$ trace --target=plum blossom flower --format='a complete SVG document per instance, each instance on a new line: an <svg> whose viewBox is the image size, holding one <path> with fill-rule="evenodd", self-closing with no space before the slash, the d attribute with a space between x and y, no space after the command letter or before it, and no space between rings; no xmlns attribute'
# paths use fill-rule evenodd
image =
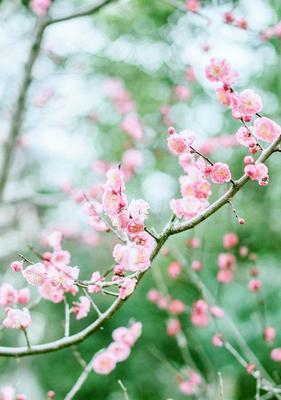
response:
<svg viewBox="0 0 281 400"><path fill-rule="evenodd" d="M131 351L131 347L125 343L121 341L117 342L112 342L107 349L113 357L116 363L121 362L125 360L129 357Z"/></svg>
<svg viewBox="0 0 281 400"><path fill-rule="evenodd" d="M224 235L223 240L223 245L226 249L235 247L238 243L239 239L237 235L234 233L228 233Z"/></svg>
<svg viewBox="0 0 281 400"><path fill-rule="evenodd" d="M227 164L219 162L217 162L212 166L211 173L211 178L214 183L218 184L222 184L231 180L231 173Z"/></svg>
<svg viewBox="0 0 281 400"><path fill-rule="evenodd" d="M41 17L47 14L47 12L51 4L51 0L31 0L30 6L33 12L36 14Z"/></svg>
<svg viewBox="0 0 281 400"><path fill-rule="evenodd" d="M276 331L273 327L267 326L264 330L263 334L264 338L265 341L270 343L273 342L274 342L276 335Z"/></svg>
<svg viewBox="0 0 281 400"><path fill-rule="evenodd" d="M272 120L268 118L264 117L260 117L262 118L257 118L254 122L254 126L253 130L254 134L258 139L271 143L280 136L281 132L281 129L279 125Z"/></svg>
<svg viewBox="0 0 281 400"><path fill-rule="evenodd" d="M184 303L180 300L176 299L170 302L168 306L168 311L173 314L182 314L186 308Z"/></svg>
<svg viewBox="0 0 281 400"><path fill-rule="evenodd" d="M187 0L186 3L186 9L189 11L194 12L198 12L200 10L201 6L200 1L198 0Z"/></svg>
<svg viewBox="0 0 281 400"><path fill-rule="evenodd" d="M175 279L181 274L182 268L181 264L177 261L173 261L173 262L169 264L168 269L168 274L170 278Z"/></svg>
<svg viewBox="0 0 281 400"><path fill-rule="evenodd" d="M7 386L0 389L0 400L15 400L16 393L14 388L11 386Z"/></svg>
<svg viewBox="0 0 281 400"><path fill-rule="evenodd" d="M244 169L245 174L249 176L252 180L260 181L265 178L268 177L268 169L266 165L262 163L257 163L259 164L254 164L246 165Z"/></svg>
<svg viewBox="0 0 281 400"><path fill-rule="evenodd" d="M40 263L36 263L36 264L31 265L24 270L22 272L23 277L25 278L28 283L34 286L39 286L43 284L46 278L46 268L44 264Z"/></svg>
<svg viewBox="0 0 281 400"><path fill-rule="evenodd" d="M3 324L6 328L15 329L24 329L28 328L31 324L31 317L28 309L24 308L22 309L24 310L17 309L13 309L9 308L7 311L6 317L3 322Z"/></svg>
<svg viewBox="0 0 281 400"><path fill-rule="evenodd" d="M208 304L203 300L199 300L193 304L192 307L191 321L193 325L203 327L207 326L209 323L208 308Z"/></svg>
<svg viewBox="0 0 281 400"><path fill-rule="evenodd" d="M142 271L147 269L150 265L150 252L144 247L131 242L126 245L117 244L114 248L113 252L113 256L118 264L122 266L126 271Z"/></svg>
<svg viewBox="0 0 281 400"><path fill-rule="evenodd" d="M30 300L30 292L29 288L23 288L19 290L18 291L18 303L23 304L27 304Z"/></svg>
<svg viewBox="0 0 281 400"><path fill-rule="evenodd" d="M115 368L116 364L116 362L112 353L112 352L105 350L96 355L94 359L92 367L94 371L98 374L106 375L110 373Z"/></svg>
<svg viewBox="0 0 281 400"><path fill-rule="evenodd" d="M99 285L104 279L101 275L99 271L96 271L92 274L91 279L91 285L88 286L88 289L89 293L95 293L100 291L101 289L100 285Z"/></svg>
<svg viewBox="0 0 281 400"><path fill-rule="evenodd" d="M4 307L15 304L18 302L18 293L16 289L10 284L9 283L5 283L1 285L0 290L0 306Z"/></svg>
<svg viewBox="0 0 281 400"><path fill-rule="evenodd" d="M228 62L224 59L220 60L216 58L212 58L206 68L205 71L207 79L213 82L222 82L227 85L230 85L234 83L238 76L238 73L232 70L231 69Z"/></svg>
<svg viewBox="0 0 281 400"><path fill-rule="evenodd" d="M273 361L280 362L281 360L281 348L276 348L272 350L270 355Z"/></svg>
<svg viewBox="0 0 281 400"><path fill-rule="evenodd" d="M132 294L135 289L137 281L135 278L133 278L125 277L123 281L119 290L119 295L120 299L124 300L125 299Z"/></svg>
<svg viewBox="0 0 281 400"><path fill-rule="evenodd" d="M178 134L176 133L172 133L167 140L167 144L169 149L171 153L175 155L179 155L183 153L188 150L189 146L194 142L195 138L195 137L194 133L187 130L184 130Z"/></svg>
<svg viewBox="0 0 281 400"><path fill-rule="evenodd" d="M248 89L246 89L239 94L238 98L238 102L233 108L234 112L236 113L235 117L237 118L241 118L241 117L245 120L249 121L255 114L261 112L263 105L261 97L257 94L256 94L254 90Z"/></svg>
<svg viewBox="0 0 281 400"><path fill-rule="evenodd" d="M248 287L249 291L254 292L258 292L260 289L262 285L262 282L258 279L253 279L249 282Z"/></svg>
<svg viewBox="0 0 281 400"><path fill-rule="evenodd" d="M85 296L80 296L79 298L79 302L73 302L73 313L74 313L77 320L79 320L85 318L88 314L90 310L91 306L90 300Z"/></svg>
<svg viewBox="0 0 281 400"><path fill-rule="evenodd" d="M166 325L167 333L170 336L175 336L179 333L181 332L181 325L179 320L175 318L168 320Z"/></svg>

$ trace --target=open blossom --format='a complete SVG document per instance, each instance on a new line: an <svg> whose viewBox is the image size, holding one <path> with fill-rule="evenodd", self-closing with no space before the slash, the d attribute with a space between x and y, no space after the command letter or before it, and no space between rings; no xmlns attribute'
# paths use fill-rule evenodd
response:
<svg viewBox="0 0 281 400"><path fill-rule="evenodd" d="M126 115L122 123L121 127L123 130L125 132L134 139L136 140L140 140L143 136L143 127L138 117L135 113L131 113Z"/></svg>
<svg viewBox="0 0 281 400"><path fill-rule="evenodd" d="M73 313L74 313L77 320L79 320L86 317L88 314L90 310L91 304L89 299L85 296L80 296L79 298L79 302L73 302Z"/></svg>
<svg viewBox="0 0 281 400"><path fill-rule="evenodd" d="M272 359L273 360L277 362L280 362L281 360L281 348L276 348L272 350L270 355Z"/></svg>
<svg viewBox="0 0 281 400"><path fill-rule="evenodd" d="M224 235L223 240L223 245L226 249L235 247L238 243L239 239L237 235L234 233L228 233Z"/></svg>
<svg viewBox="0 0 281 400"><path fill-rule="evenodd" d="M131 351L131 347L125 343L121 341L117 342L113 341L108 347L107 351L109 351L113 357L116 363L121 362L125 360L129 357Z"/></svg>
<svg viewBox="0 0 281 400"><path fill-rule="evenodd" d="M194 196L186 196L181 199L172 199L170 203L170 206L172 210L176 215L179 218L183 218L188 219L193 217L197 215L203 210L207 207L208 203L206 201L202 201Z"/></svg>
<svg viewBox="0 0 281 400"><path fill-rule="evenodd" d="M218 184L222 184L231 180L231 173L229 169L228 165L220 162L216 162L212 167L211 172L211 178L213 182Z"/></svg>
<svg viewBox="0 0 281 400"><path fill-rule="evenodd" d="M126 271L142 271L146 269L150 266L150 253L147 248L144 247L131 242L126 245L117 244L114 248L113 252L113 256L118 264L122 266Z"/></svg>
<svg viewBox="0 0 281 400"><path fill-rule="evenodd" d="M23 277L25 278L28 283L34 286L38 286L42 285L46 278L46 268L44 264L40 263L35 263L37 264L31 265L24 270L22 272Z"/></svg>
<svg viewBox="0 0 281 400"><path fill-rule="evenodd" d="M58 251L59 250L61 249L61 244L63 237L63 235L61 231L56 230L52 232L47 236L47 242L49 246L53 248L53 249Z"/></svg>
<svg viewBox="0 0 281 400"><path fill-rule="evenodd" d="M0 400L15 400L16 393L14 388L11 386L7 386L0 389Z"/></svg>
<svg viewBox="0 0 281 400"><path fill-rule="evenodd" d="M59 266L60 265L68 265L70 262L71 256L69 252L64 250L61 250L53 252L51 258L51 263Z"/></svg>
<svg viewBox="0 0 281 400"><path fill-rule="evenodd" d="M248 287L249 291L254 292L255 292L259 291L262 285L262 282L258 279L253 279L249 282Z"/></svg>
<svg viewBox="0 0 281 400"><path fill-rule="evenodd" d="M174 318L175 319L169 319L167 322L167 327L166 325L167 333L170 336L175 336L179 333L181 332L181 324L179 320Z"/></svg>
<svg viewBox="0 0 281 400"><path fill-rule="evenodd" d="M265 341L271 343L269 342L274 342L276 335L276 331L273 327L267 326L264 330L263 334L264 338Z"/></svg>
<svg viewBox="0 0 281 400"><path fill-rule="evenodd" d="M51 301L56 304L56 303L60 303L64 298L64 290L60 287L58 287L54 286L50 280L46 280L39 288L39 292L43 298Z"/></svg>
<svg viewBox="0 0 281 400"><path fill-rule="evenodd" d="M123 300L125 299L132 294L135 289L137 281L135 278L129 278L125 277L123 281L119 290L119 297Z"/></svg>
<svg viewBox="0 0 281 400"><path fill-rule="evenodd" d="M168 267L168 274L170 278L175 279L181 274L182 268L181 264L177 261L173 261L175 262L170 263Z"/></svg>
<svg viewBox="0 0 281 400"><path fill-rule="evenodd" d="M209 323L208 308L208 304L203 300L199 300L193 304L192 307L191 321L193 325L198 326L204 327L208 325Z"/></svg>
<svg viewBox="0 0 281 400"><path fill-rule="evenodd" d="M186 308L184 303L181 300L175 299L176 300L172 300L168 305L168 311L173 314L180 314L184 312L185 308Z"/></svg>
<svg viewBox="0 0 281 400"><path fill-rule="evenodd" d="M31 324L31 317L28 309L24 308L23 310L17 309L8 309L7 312L6 317L3 322L3 324L6 328L15 329L24 329L28 328Z"/></svg>
<svg viewBox="0 0 281 400"><path fill-rule="evenodd" d="M106 350L101 352L94 358L93 364L92 366L94 371L98 374L106 375L110 373L115 367L116 366L116 362L112 353L112 352Z"/></svg>
<svg viewBox="0 0 281 400"><path fill-rule="evenodd" d="M23 304L27 304L30 300L30 292L29 288L23 288L19 290L18 291L18 303Z"/></svg>
<svg viewBox="0 0 281 400"><path fill-rule="evenodd" d="M186 7L188 11L194 12L198 12L200 10L201 6L200 1L198 0L187 0L186 3Z"/></svg>
<svg viewBox="0 0 281 400"><path fill-rule="evenodd" d="M66 265L62 265L52 269L48 274L48 278L51 282L56 288L61 288L65 291L71 290L71 288L75 283L78 277L80 271L78 267L71 267Z"/></svg>
<svg viewBox="0 0 281 400"><path fill-rule="evenodd" d="M183 153L188 150L189 146L194 142L195 138L195 137L194 133L187 130L184 130L178 134L176 133L172 133L167 140L167 144L169 149L172 154L179 155Z"/></svg>
<svg viewBox="0 0 281 400"><path fill-rule="evenodd" d="M236 135L237 141L242 145L248 147L252 147L256 145L256 141L252 134L251 133L251 127L247 127L243 126L237 130Z"/></svg>
<svg viewBox="0 0 281 400"><path fill-rule="evenodd" d="M258 139L271 143L272 142L279 137L281 133L281 129L279 125L272 120L268 118L264 117L260 118L257 118L254 122L254 126L253 130L254 134L257 138Z"/></svg>
<svg viewBox="0 0 281 400"><path fill-rule="evenodd" d="M8 283L5 283L1 285L0 290L0 306L4 307L15 304L18 302L18 292L12 285Z"/></svg>
<svg viewBox="0 0 281 400"><path fill-rule="evenodd" d="M91 278L91 285L88 286L88 289L89 293L95 293L100 291L101 289L100 285L99 285L103 280L104 279L101 275L99 271L95 271L92 275Z"/></svg>
<svg viewBox="0 0 281 400"><path fill-rule="evenodd" d="M229 253L220 253L218 257L218 264L219 268L223 270L227 270L231 269L233 270L236 266L236 258L233 254Z"/></svg>
<svg viewBox="0 0 281 400"><path fill-rule="evenodd" d="M235 113L234 117L239 118L243 117L242 118L247 120L251 120L252 117L257 113L261 112L263 105L261 97L257 94L256 94L254 90L248 89L246 89L239 94L237 103L233 108L234 113Z"/></svg>
<svg viewBox="0 0 281 400"><path fill-rule="evenodd" d="M33 12L39 16L45 16L51 4L51 0L31 0L30 6Z"/></svg>
<svg viewBox="0 0 281 400"><path fill-rule="evenodd" d="M207 79L214 82L222 82L227 85L230 85L234 83L238 76L237 72L233 71L230 67L228 62L224 59L222 59L212 58L206 68L205 71Z"/></svg>
<svg viewBox="0 0 281 400"><path fill-rule="evenodd" d="M150 206L149 205L145 200L141 199L133 199L130 203L128 207L128 209L130 216L133 220L138 220L142 222L147 218Z"/></svg>
<svg viewBox="0 0 281 400"><path fill-rule="evenodd" d="M266 165L262 163L257 163L259 164L254 164L246 165L244 169L245 174L247 175L253 180L259 181L268 176L268 169Z"/></svg>

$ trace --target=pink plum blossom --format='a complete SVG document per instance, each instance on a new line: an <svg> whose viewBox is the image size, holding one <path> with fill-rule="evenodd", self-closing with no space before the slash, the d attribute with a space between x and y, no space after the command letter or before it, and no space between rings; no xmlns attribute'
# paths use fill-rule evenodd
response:
<svg viewBox="0 0 281 400"><path fill-rule="evenodd" d="M36 264L31 265L24 270L22 272L23 277L25 278L28 283L34 286L38 286L42 285L46 278L46 268L44 264L40 263L36 263Z"/></svg>
<svg viewBox="0 0 281 400"><path fill-rule="evenodd" d="M85 296L80 296L79 298L79 302L73 302L73 313L74 313L77 320L79 320L85 318L88 314L90 310L91 306L90 300Z"/></svg>
<svg viewBox="0 0 281 400"><path fill-rule="evenodd" d="M150 266L150 254L148 250L144 247L131 242L126 245L117 244L114 248L113 252L113 256L118 264L122 266L126 271L142 271L146 269Z"/></svg>
<svg viewBox="0 0 281 400"><path fill-rule="evenodd" d="M47 14L47 12L51 4L51 0L31 0L30 5L31 8L34 13L41 17Z"/></svg>
<svg viewBox="0 0 281 400"><path fill-rule="evenodd" d="M192 307L191 321L193 325L203 327L207 326L209 323L208 308L208 304L203 300L199 300L193 304Z"/></svg>
<svg viewBox="0 0 281 400"><path fill-rule="evenodd" d="M0 290L0 306L5 307L7 306L16 304L18 301L18 292L12 285L8 283L5 283L1 285Z"/></svg>
<svg viewBox="0 0 281 400"><path fill-rule="evenodd" d="M254 126L253 131L254 135L259 139L269 143L271 143L280 136L281 132L281 129L279 125L272 120L268 118L264 117L260 117L262 118L257 118L254 122Z"/></svg>
<svg viewBox="0 0 281 400"><path fill-rule="evenodd" d="M212 166L211 173L211 178L214 183L218 184L222 184L230 181L231 179L231 173L227 164L219 162L217 162Z"/></svg>
<svg viewBox="0 0 281 400"><path fill-rule="evenodd" d="M228 233L224 235L223 240L223 245L226 249L235 247L238 243L239 239L237 235L234 233Z"/></svg>
<svg viewBox="0 0 281 400"><path fill-rule="evenodd" d="M123 300L125 299L132 294L135 289L137 281L135 278L129 278L125 277L123 281L119 290L119 297Z"/></svg>
<svg viewBox="0 0 281 400"><path fill-rule="evenodd" d="M116 362L113 353L107 350L105 350L96 355L94 359L93 364L92 366L94 371L98 374L107 375L115 368L116 364Z"/></svg>
<svg viewBox="0 0 281 400"><path fill-rule="evenodd" d="M181 332L181 325L179 320L174 318L169 320L168 319L166 328L167 330L167 334L170 336L175 336L179 333Z"/></svg>
<svg viewBox="0 0 281 400"><path fill-rule="evenodd" d="M13 309L9 308L7 311L6 317L3 322L3 324L6 328L15 329L24 329L28 328L31 324L31 317L28 309L24 308L22 309L24 310L17 309Z"/></svg>
<svg viewBox="0 0 281 400"><path fill-rule="evenodd" d="M113 357L116 363L121 362L125 360L129 357L131 351L131 347L124 342L121 341L117 342L113 341L109 346L107 350L108 350Z"/></svg>
<svg viewBox="0 0 281 400"><path fill-rule="evenodd" d="M270 355L273 361L280 362L281 360L281 348L276 348L272 350Z"/></svg>

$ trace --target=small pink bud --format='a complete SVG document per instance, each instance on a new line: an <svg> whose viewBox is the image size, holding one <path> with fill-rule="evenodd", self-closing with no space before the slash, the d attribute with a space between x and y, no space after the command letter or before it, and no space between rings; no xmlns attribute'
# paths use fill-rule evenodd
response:
<svg viewBox="0 0 281 400"><path fill-rule="evenodd" d="M12 262L10 266L13 271L16 272L21 272L23 270L23 266L24 264L22 260L20 261L16 261Z"/></svg>
<svg viewBox="0 0 281 400"><path fill-rule="evenodd" d="M249 282L248 287L249 291L254 292L258 292L260 289L262 285L262 282L258 279L254 279Z"/></svg>
<svg viewBox="0 0 281 400"><path fill-rule="evenodd" d="M174 127L169 127L168 129L168 133L171 135L176 133L176 131Z"/></svg>
<svg viewBox="0 0 281 400"><path fill-rule="evenodd" d="M240 225L246 224L245 223L245 219L243 218L239 218L239 220L238 220Z"/></svg>
<svg viewBox="0 0 281 400"><path fill-rule="evenodd" d="M254 164L254 160L252 156L245 156L244 159L244 163L245 165Z"/></svg>
<svg viewBox="0 0 281 400"><path fill-rule="evenodd" d="M248 364L246 368L247 373L251 375L255 370L255 368L256 368L254 364Z"/></svg>
<svg viewBox="0 0 281 400"><path fill-rule="evenodd" d="M51 391L48 391L47 396L48 399L52 399L55 398L56 394L53 390L49 390Z"/></svg>

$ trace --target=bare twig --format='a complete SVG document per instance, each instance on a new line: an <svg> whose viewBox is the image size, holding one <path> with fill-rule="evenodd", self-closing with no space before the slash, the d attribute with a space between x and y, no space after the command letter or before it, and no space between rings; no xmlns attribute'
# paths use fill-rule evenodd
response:
<svg viewBox="0 0 281 400"><path fill-rule="evenodd" d="M88 376L92 369L92 367L93 361L95 356L93 356L89 363L86 366L81 374L77 380L74 385L65 397L64 400L72 400L77 393L80 389L83 384L86 380Z"/></svg>

